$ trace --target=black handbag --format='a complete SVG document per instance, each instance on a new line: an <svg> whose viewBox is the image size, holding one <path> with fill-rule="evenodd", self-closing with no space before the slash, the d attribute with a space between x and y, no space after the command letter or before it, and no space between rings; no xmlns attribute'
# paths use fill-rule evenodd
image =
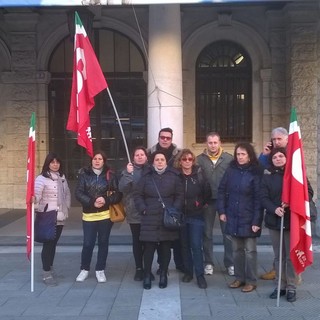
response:
<svg viewBox="0 0 320 320"><path fill-rule="evenodd" d="M171 206L172 207L169 207L165 206L157 186L156 185L154 180L152 176L152 178L153 182L159 197L159 201L160 201L164 210L163 215L163 221L164 227L170 230L177 230L181 228L184 224L183 213L176 208Z"/></svg>
<svg viewBox="0 0 320 320"><path fill-rule="evenodd" d="M36 213L34 225L34 240L37 242L42 243L54 240L56 235L57 214L57 210L55 210L47 211L47 204L43 213L38 211L34 212Z"/></svg>

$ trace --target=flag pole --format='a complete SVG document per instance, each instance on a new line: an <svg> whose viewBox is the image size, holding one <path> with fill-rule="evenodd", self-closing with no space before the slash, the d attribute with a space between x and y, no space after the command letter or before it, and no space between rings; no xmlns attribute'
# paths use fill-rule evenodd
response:
<svg viewBox="0 0 320 320"><path fill-rule="evenodd" d="M121 122L116 108L110 91L109 88L110 87L107 87L107 91L111 101L114 111L116 115L117 120L119 125L123 140L127 155L128 160L129 164L131 162L130 155L128 149L127 143L122 126L122 124Z"/></svg>
<svg viewBox="0 0 320 320"><path fill-rule="evenodd" d="M281 280L282 276L282 263L283 245L283 233L284 219L284 215L282 215L281 220L280 231L279 256L279 268L278 277L277 296L277 302L276 306L279 307L280 301Z"/></svg>
<svg viewBox="0 0 320 320"><path fill-rule="evenodd" d="M34 202L32 202L31 215L31 292L34 292Z"/></svg>

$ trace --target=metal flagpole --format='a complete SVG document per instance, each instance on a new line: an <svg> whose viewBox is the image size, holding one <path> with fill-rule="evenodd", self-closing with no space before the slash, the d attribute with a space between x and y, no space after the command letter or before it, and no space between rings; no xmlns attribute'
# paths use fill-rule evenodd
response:
<svg viewBox="0 0 320 320"><path fill-rule="evenodd" d="M284 220L284 216L283 214L281 218L280 235L279 253L279 267L278 278L277 295L277 307L279 307L280 297L281 284L282 270L282 261L283 243L283 230Z"/></svg>
<svg viewBox="0 0 320 320"><path fill-rule="evenodd" d="M108 87L107 86L107 91L111 101L114 111L116 115L117 120L119 125L125 147L127 155L128 160L129 164L131 162L130 155L128 149L127 143L122 126L122 124L121 122L116 108L110 91Z"/></svg>
<svg viewBox="0 0 320 320"><path fill-rule="evenodd" d="M31 251L31 292L34 292L34 203L32 200L31 215Z"/></svg>

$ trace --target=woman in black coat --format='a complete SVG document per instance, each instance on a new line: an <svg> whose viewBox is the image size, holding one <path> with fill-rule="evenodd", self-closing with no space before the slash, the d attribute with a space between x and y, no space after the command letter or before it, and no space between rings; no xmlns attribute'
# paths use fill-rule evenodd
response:
<svg viewBox="0 0 320 320"><path fill-rule="evenodd" d="M164 210L160 201L155 185L156 185L163 200L166 206L172 206L181 210L183 203L183 188L182 183L179 177L179 172L175 169L168 166L164 152L156 151L152 156L152 165L143 172L139 185L137 194L135 198L135 203L138 211L142 214L140 234L140 240L144 242L144 272L145 270L143 285L145 289L151 289L151 269L155 250L159 244L160 266L161 264L159 287L164 289L167 285L167 279L168 267L171 256L171 241L178 239L178 231L167 230L163 225L163 214Z"/></svg>
<svg viewBox="0 0 320 320"><path fill-rule="evenodd" d="M260 195L263 208L266 210L265 219L265 226L269 228L275 259L276 278L279 278L280 231L281 229L281 216L284 220L283 229L282 266L281 275L280 296L287 294L287 299L290 303L296 300L296 274L290 258L290 212L289 208L284 206L282 202L282 191L284 172L286 161L286 150L283 148L274 148L270 155L270 159L272 162L270 169L270 174L265 174L262 180ZM278 293L276 288L270 295L270 299L276 299Z"/></svg>
<svg viewBox="0 0 320 320"><path fill-rule="evenodd" d="M237 288L244 286L241 292L251 292L256 288L257 278L257 257L256 238L260 236L263 216L259 198L260 182L262 177L263 171L258 162L254 149L250 143L244 142L236 145L234 153L234 159L225 173L219 186L217 208L220 216L220 220L226 221L226 227L225 232L232 237L235 272L236 280L229 285L230 288Z"/></svg>

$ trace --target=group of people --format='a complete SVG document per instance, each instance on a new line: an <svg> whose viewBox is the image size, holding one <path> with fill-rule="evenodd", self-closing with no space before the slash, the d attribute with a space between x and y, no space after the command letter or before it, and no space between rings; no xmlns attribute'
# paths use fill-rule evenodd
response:
<svg viewBox="0 0 320 320"><path fill-rule="evenodd" d="M142 281L144 289L151 289L155 277L151 270L155 251L158 256L159 288L166 288L168 284L168 268L171 258L172 248L176 268L184 273L182 278L182 282L191 282L195 276L199 288L207 289L207 283L204 275L212 275L214 267L213 248L213 227L218 213L223 238L224 250L224 265L228 274L236 279L228 285L231 289L241 288L242 292L251 292L257 287L257 239L261 234L263 219L270 233L274 254L274 267L277 279L281 273L281 288L280 295L286 295L288 301L296 301L296 275L290 259L290 208L281 199L283 175L286 162L286 147L288 136L286 129L278 127L272 131L272 141L267 143L258 159L252 145L248 142L241 142L235 145L233 156L222 149L220 135L214 132L207 134L205 151L196 157L190 149L179 150L172 141L173 133L171 128L162 128L158 136L158 143L151 148L137 147L133 150L132 162L128 163L119 180L107 165L106 155L101 150L95 153L88 168L81 169L75 191L75 196L82 206L83 243L80 272L75 281L82 282L88 278L94 246L98 237L98 249L95 273L98 282L106 282L105 270L111 229L113 224L109 214L109 205L123 201L126 212L126 218L132 234L132 244L135 267L134 281ZM56 246L62 231L63 223L67 217L70 206L70 191L63 172L61 160L55 153L48 153L41 173L35 180L35 203L40 208L47 204L58 211L58 225L55 239L43 244L42 257L44 275L42 280L48 285L56 285L53 264ZM163 202L167 206L172 206L183 212L184 224L179 230L168 230L163 224ZM284 233L282 257L279 257L280 220L284 215ZM275 299L278 293L276 288L269 297ZM282 270L279 270L279 259L282 259ZM313 194L310 185L310 198Z"/></svg>

